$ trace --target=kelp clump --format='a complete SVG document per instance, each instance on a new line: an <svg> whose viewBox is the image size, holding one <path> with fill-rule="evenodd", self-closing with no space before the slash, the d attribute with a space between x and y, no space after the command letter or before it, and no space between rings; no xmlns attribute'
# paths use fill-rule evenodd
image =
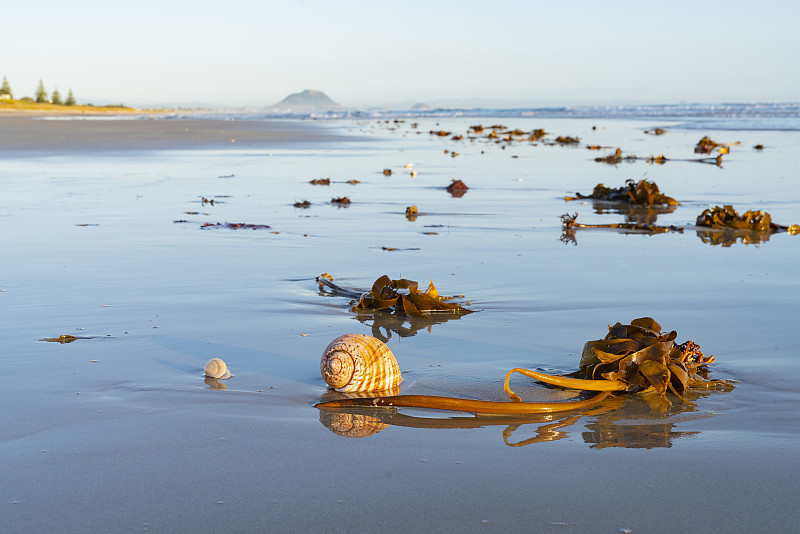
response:
<svg viewBox="0 0 800 534"><path fill-rule="evenodd" d="M458 297L445 297L440 295L432 280L424 292L420 290L418 282L405 279L391 280L387 274L380 277L373 283L371 290L362 293L346 290L333 283L333 278L326 273L316 278L319 284L335 290L340 294L349 295L357 299L351 302L351 311L357 312L361 311L392 310L413 317L420 317L435 312L447 312L457 314L466 314L472 311L458 304L448 301Z"/></svg>
<svg viewBox="0 0 800 534"><path fill-rule="evenodd" d="M591 199L615 202L623 202L642 205L652 205L661 204L675 206L679 204L675 199L660 192L656 183L645 180L641 180L636 182L628 178L623 187L615 188L610 188L606 187L601 183L596 185L593 191L590 195L584 195L577 192L575 197L565 197L565 200Z"/></svg>
<svg viewBox="0 0 800 534"><path fill-rule="evenodd" d="M767 212L750 210L744 213L740 216L733 207L728 204L722 207L716 206L712 209L706 209L697 217L696 225L699 226L721 229L729 228L727 229L747 230L757 232L770 232L787 231L794 235L800 232L800 225L784 226L773 223L771 219L771 215Z"/></svg>
<svg viewBox="0 0 800 534"><path fill-rule="evenodd" d="M728 382L708 379L708 364L714 362L714 356L705 356L693 340L679 345L675 343L677 331L662 333L660 324L648 317L634 319L628 326L618 323L609 327L609 333L601 340L588 341L583 348L579 369L585 378L596 379L620 380L626 383L625 392L637 392L651 387L662 396L669 390L677 394L681 393L688 387L716 388L729 386Z"/></svg>
<svg viewBox="0 0 800 534"><path fill-rule="evenodd" d="M708 379L708 365L716 360L713 356L705 356L694 341L676 344L677 331L662 333L660 324L648 316L634 320L628 325L618 323L608 327L608 332L604 339L589 341L584 345L577 375L583 379L549 375L523 369L512 369L506 379L505 388L511 399L518 398L507 386L510 374L516 372L543 382L568 388L598 391L624 391L630 393L652 391L665 400L668 390L686 402L681 395L687 388L719 389L728 390L734 387L730 381Z"/></svg>
<svg viewBox="0 0 800 534"><path fill-rule="evenodd" d="M717 147L721 155L729 153L730 147L735 146L740 144L740 142L728 143L720 143L713 140L706 136L705 136L699 140L694 149L694 153L709 154Z"/></svg>

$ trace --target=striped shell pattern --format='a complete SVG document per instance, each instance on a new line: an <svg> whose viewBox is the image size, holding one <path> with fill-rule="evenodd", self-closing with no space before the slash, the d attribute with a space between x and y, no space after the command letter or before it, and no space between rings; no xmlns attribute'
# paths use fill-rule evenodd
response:
<svg viewBox="0 0 800 534"><path fill-rule="evenodd" d="M337 391L348 392L383 391L397 386L402 381L398 365L390 349L380 340L371 336L360 334L347 334L334 339L324 351L320 363L321 374L328 385Z"/></svg>

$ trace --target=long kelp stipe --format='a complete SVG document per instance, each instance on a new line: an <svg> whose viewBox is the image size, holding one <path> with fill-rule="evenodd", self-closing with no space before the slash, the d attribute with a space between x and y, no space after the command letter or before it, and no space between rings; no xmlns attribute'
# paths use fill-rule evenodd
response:
<svg viewBox="0 0 800 534"><path fill-rule="evenodd" d="M361 406L370 407L401 407L424 408L449 411L468 412L483 414L532 414L561 412L584 409L599 404L611 394L607 391L603 391L586 400L547 403L543 402L509 402L487 401L424 395L402 395L381 397L344 399L320 403L314 406L321 409Z"/></svg>

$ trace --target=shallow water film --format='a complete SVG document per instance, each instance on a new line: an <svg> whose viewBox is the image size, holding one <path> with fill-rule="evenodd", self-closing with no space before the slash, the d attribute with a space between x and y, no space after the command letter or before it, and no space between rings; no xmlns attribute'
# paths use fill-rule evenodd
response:
<svg viewBox="0 0 800 534"><path fill-rule="evenodd" d="M3 515L10 531L293 532L310 530L611 532L788 531L800 520L796 499L800 429L797 337L800 237L787 232L731 234L694 226L700 213L715 206L770 212L772 221L786 227L800 223L799 131L687 128L690 119L447 117L297 121L301 134L288 143L236 142L226 146L48 150L2 153L0 220L0 287L6 420L1 438ZM496 416L417 409L317 410L313 404L341 397L322 381L319 362L323 349L340 334L363 333L382 338L394 354L403 376L399 393L507 401L502 380L512 367L563 375L578 370L584 343L638 317L650 317L716 356L708 377L736 382L733 390L686 391L685 399L621 393L585 410L523 416ZM315 280L324 272L341 286L367 292L380 276L434 283L439 295L453 296L472 313L407 315L395 309L353 310L353 296L330 291ZM652 181L679 205L644 206L565 197L627 182ZM516 375L510 386L524 401L565 402L588 397ZM233 376L226 380L204 379L203 367L212 357L224 360ZM704 135L730 149L699 155L693 148ZM564 213L587 225L629 224L633 227L564 229ZM304 143L302 129L325 135ZM674 227L676 231L647 231L647 226ZM467 188L447 191L455 180Z"/></svg>

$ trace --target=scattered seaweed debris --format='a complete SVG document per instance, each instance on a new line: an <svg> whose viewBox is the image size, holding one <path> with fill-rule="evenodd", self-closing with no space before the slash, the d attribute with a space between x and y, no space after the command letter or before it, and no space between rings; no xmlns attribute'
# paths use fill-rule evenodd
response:
<svg viewBox="0 0 800 534"><path fill-rule="evenodd" d="M405 217L410 221L415 221L417 218L418 214L418 210L416 205L411 205L413 206L408 206L405 211Z"/></svg>
<svg viewBox="0 0 800 534"><path fill-rule="evenodd" d="M58 337L52 338L43 338L38 341L62 343L60 344L70 343L79 339L90 339L86 337L81 337L65 334Z"/></svg>
<svg viewBox="0 0 800 534"><path fill-rule="evenodd" d="M338 294L354 299L351 303L351 311L390 310L413 317L419 317L431 313L443 313L464 314L473 312L459 304L446 301L460 297L446 297L440 296L437 289L431 280L425 292L420 291L416 281L404 279L392 280L386 275L381 276L374 282L371 290L364 292L344 289L334 283L331 275L325 273L315 278L321 288L326 287L333 290Z"/></svg>
<svg viewBox="0 0 800 534"><path fill-rule="evenodd" d="M380 249L381 250L389 252L406 251L413 251L422 250L418 247L412 247L402 248L385 246L381 246Z"/></svg>
<svg viewBox="0 0 800 534"><path fill-rule="evenodd" d="M215 199L209 199L205 197L202 197L201 204L206 205L204 204L209 204L213 206L215 201L213 200Z"/></svg>
<svg viewBox="0 0 800 534"><path fill-rule="evenodd" d="M580 141L580 139L576 137L566 136L560 136L555 139L555 143L560 144L578 144Z"/></svg>
<svg viewBox="0 0 800 534"><path fill-rule="evenodd" d="M668 130L661 128L652 128L654 129L649 129L644 131L645 134L656 135L656 136L665 134Z"/></svg>
<svg viewBox="0 0 800 534"><path fill-rule="evenodd" d="M760 151L764 150L764 145L762 144L757 144L753 146L753 149Z"/></svg>
<svg viewBox="0 0 800 534"><path fill-rule="evenodd" d="M730 146L735 146L740 144L740 142L728 143L721 143L714 141L707 136L705 136L699 140L694 149L694 153L705 154L709 154L716 148L718 148L720 153L723 154L729 153Z"/></svg>
<svg viewBox="0 0 800 534"><path fill-rule="evenodd" d="M336 197L332 198L331 203L342 206L340 205L348 205L352 202L351 201L348 196L345 196L341 197Z"/></svg>
<svg viewBox="0 0 800 534"><path fill-rule="evenodd" d="M785 231L793 235L800 233L800 225L783 226L772 222L771 215L767 212L749 210L740 216L730 204L722 207L716 206L711 209L704 210L698 217L696 222L697 226L719 229L729 229L744 230L756 232L767 232L771 233Z"/></svg>
<svg viewBox="0 0 800 534"><path fill-rule="evenodd" d="M454 197L462 197L468 191L469 187L462 181L457 179L452 179L451 184L446 187L447 192L451 194Z"/></svg>
<svg viewBox="0 0 800 534"><path fill-rule="evenodd" d="M302 200L304 201L295 202L293 205L294 208L299 208L306 209L310 208L311 204L311 202L307 200Z"/></svg>
<svg viewBox="0 0 800 534"><path fill-rule="evenodd" d="M450 136L452 132L448 131L440 130L431 130L429 133L436 136L441 137L446 137Z"/></svg>
<svg viewBox="0 0 800 534"><path fill-rule="evenodd" d="M631 233L651 235L672 232L683 233L684 229L673 225L667 226L629 222L608 224L584 224L575 222L579 214L576 212L571 215L567 213L560 216L562 224L562 233L560 240L565 243L570 243L577 244L575 237L575 229L594 229L601 228L622 230L625 233Z"/></svg>
<svg viewBox="0 0 800 534"><path fill-rule="evenodd" d="M234 230L245 229L255 230L268 229L272 228L268 225L259 224L237 223L206 223L202 224L200 228L204 230L211 229L225 228Z"/></svg>
<svg viewBox="0 0 800 534"><path fill-rule="evenodd" d="M541 139L547 135L547 132L543 129L534 129L528 138L528 141L537 141Z"/></svg>
<svg viewBox="0 0 800 534"><path fill-rule="evenodd" d="M608 155L603 157L599 157L595 158L595 161L604 163L613 164L617 164L623 161L622 149L617 148L614 154ZM600 148L598 145L598 149Z"/></svg>
<svg viewBox="0 0 800 534"><path fill-rule="evenodd" d="M655 156L652 155L646 158L643 158L647 163L663 165L669 159L664 156L665 155L661 155Z"/></svg>
<svg viewBox="0 0 800 534"><path fill-rule="evenodd" d="M473 311L468 309L435 311L422 313L416 316L412 316L406 313L402 305L397 305L381 309L374 308L355 310L355 319L366 325L371 327L373 336L386 342L391 338L393 332L402 337L414 336L419 330L426 329L430 332L432 326L461 318L461 317ZM364 294L364 290L346 289L335 284L332 277L327 273L318 276L320 295L351 298L350 306L355 305ZM463 298L461 295L450 299Z"/></svg>
<svg viewBox="0 0 800 534"><path fill-rule="evenodd" d="M308 182L311 184L314 185L330 185L331 181L330 178L320 178L318 179L314 179Z"/></svg>
<svg viewBox="0 0 800 534"><path fill-rule="evenodd" d="M77 340L84 340L95 339L103 337L108 338L112 338L112 335L100 336L76 336L67 334L63 334L58 337L52 338L42 338L38 341L58 343L62 344L71 343Z"/></svg>
<svg viewBox="0 0 800 534"><path fill-rule="evenodd" d="M392 174L392 170L387 168L382 171L384 176L391 176Z"/></svg>
<svg viewBox="0 0 800 534"><path fill-rule="evenodd" d="M347 184L356 185L354 184L359 184L361 183L360 181L355 179L351 179L346 181Z"/></svg>
<svg viewBox="0 0 800 534"><path fill-rule="evenodd" d="M627 162L633 162L638 160L647 162L646 163L663 165L669 159L662 155L655 156L651 155L648 157L641 157L631 154L623 156L621 149L617 148L614 154L595 158L596 163L597 162L616 165L624 161Z"/></svg>
<svg viewBox="0 0 800 534"><path fill-rule="evenodd" d="M679 204L674 198L667 196L660 192L656 183L645 180L641 180L637 182L627 179L624 186L614 189L606 187L601 183L596 185L591 195L583 195L577 192L575 197L565 196L565 201L585 199L591 199L647 205L662 204L676 206Z"/></svg>

